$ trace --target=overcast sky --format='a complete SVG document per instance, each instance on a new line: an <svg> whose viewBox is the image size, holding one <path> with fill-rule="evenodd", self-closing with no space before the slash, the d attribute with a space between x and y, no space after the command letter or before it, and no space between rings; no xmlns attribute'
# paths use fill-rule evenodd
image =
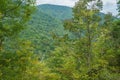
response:
<svg viewBox="0 0 120 80"><path fill-rule="evenodd" d="M62 5L66 6L73 7L76 1L79 1L77 0L37 0L37 5L42 4L49 4ZM104 4L103 8L103 12L107 13L108 12L112 12L115 16L117 13L116 8L117 10L116 1L117 0L103 0L103 4Z"/></svg>

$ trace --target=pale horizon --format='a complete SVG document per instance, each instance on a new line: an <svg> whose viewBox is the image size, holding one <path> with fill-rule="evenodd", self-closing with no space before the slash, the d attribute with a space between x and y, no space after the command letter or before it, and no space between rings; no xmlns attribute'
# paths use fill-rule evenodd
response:
<svg viewBox="0 0 120 80"><path fill-rule="evenodd" d="M60 5L63 6L73 7L75 4L75 2L79 1L77 0L37 0L36 3L37 5L46 4ZM106 13L110 12L114 15L117 15L117 11L116 8L117 10L116 0L103 0L103 6L104 4L103 9L101 12Z"/></svg>

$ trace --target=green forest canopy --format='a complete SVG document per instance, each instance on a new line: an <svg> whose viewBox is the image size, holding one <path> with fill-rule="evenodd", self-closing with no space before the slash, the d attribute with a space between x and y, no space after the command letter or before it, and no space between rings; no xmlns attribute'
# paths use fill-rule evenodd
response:
<svg viewBox="0 0 120 80"><path fill-rule="evenodd" d="M24 0L1 0L0 3L0 60L0 79L3 80L119 80L120 78L120 39L119 34L120 36L120 22L119 18L113 17L111 13L105 14L99 12L102 10L102 0L79 0L73 8L63 6L51 5L47 4L38 6L35 10L34 0L28 0L22 1ZM118 2L118 10L119 8L119 0ZM93 5L89 5L92 1Z"/></svg>

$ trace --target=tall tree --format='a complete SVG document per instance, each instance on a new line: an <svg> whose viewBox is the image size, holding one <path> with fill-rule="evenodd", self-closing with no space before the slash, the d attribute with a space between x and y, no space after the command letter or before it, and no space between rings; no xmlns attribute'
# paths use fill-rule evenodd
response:
<svg viewBox="0 0 120 80"><path fill-rule="evenodd" d="M66 80L98 80L96 79L100 80L99 75L100 77L102 70L101 72L101 68L98 62L97 64L97 61L99 61L95 59L97 59L96 56L98 56L98 52L97 54L95 50L94 52L95 45L96 46L95 44L100 35L99 33L101 32L100 27L103 25L99 24L103 22L102 21L99 15L102 8L102 1L100 0L79 0L76 4L73 9L73 13L74 17L70 20L66 20L64 25L65 29L66 29L73 33L75 37L72 37L72 40L67 37L69 36L65 35L61 40L60 38L60 46L55 49L55 52L54 50L52 54L51 52L52 58L48 59L48 64L52 64L52 67L54 64L54 68L52 68L52 71L57 73L60 75L61 79ZM51 65L50 66L51 68ZM69 77L70 76L72 77Z"/></svg>
<svg viewBox="0 0 120 80"><path fill-rule="evenodd" d="M92 62L93 50L93 44L98 36L98 30L100 25L99 24L101 20L99 15L100 11L102 8L102 1L100 0L79 0L76 4L73 9L74 14L74 18L72 19L71 24L69 21L65 22L65 29L69 29L71 31L76 33L76 31L78 35L79 34L78 40L79 39L81 44L82 43L84 44L79 48L84 52L79 51L82 53L86 55L87 61L87 65L90 67L92 63L91 60ZM83 48L81 47L84 47L84 50L82 50Z"/></svg>

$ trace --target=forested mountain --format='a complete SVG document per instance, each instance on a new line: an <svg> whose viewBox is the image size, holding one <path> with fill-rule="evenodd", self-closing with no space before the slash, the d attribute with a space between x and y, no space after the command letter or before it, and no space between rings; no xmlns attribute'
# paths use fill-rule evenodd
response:
<svg viewBox="0 0 120 80"><path fill-rule="evenodd" d="M44 5L39 5L37 8L35 13L33 14L32 19L29 24L31 25L31 27L36 29L37 30L41 30L42 32L45 31L48 33L49 32L56 32L58 34L63 34L64 30L63 29L63 20L72 18L72 9L69 7L64 6L52 5L46 4Z"/></svg>
<svg viewBox="0 0 120 80"><path fill-rule="evenodd" d="M0 0L0 80L120 80L120 18L114 18L111 13L104 14L99 11L103 10L103 2L105 1L99 0L81 0L77 1L74 7L72 8L64 6L52 5L48 4L36 6L36 0ZM120 0L117 1L118 13L118 17L120 17Z"/></svg>
<svg viewBox="0 0 120 80"><path fill-rule="evenodd" d="M53 44L53 40L52 38L53 34L57 35L62 36L65 34L69 33L69 32L64 30L63 23L63 22L65 19L69 19L72 18L72 9L70 7L62 6L54 5L44 4L46 5L41 5L37 6L36 10L32 16L32 18L28 24L30 24L30 25L27 29L22 32L22 36L23 38L31 40L33 43L34 45L35 43L35 48L37 52L35 53L46 52L49 50L51 50L51 47L53 47L52 42Z"/></svg>
<svg viewBox="0 0 120 80"><path fill-rule="evenodd" d="M35 27L44 28L47 30L48 33L49 31L52 32L52 31L57 33L58 34L62 34L64 31L62 25L63 27L63 21L66 19L71 19L72 17L72 9L69 7L63 6L53 5L47 4L43 4L45 5L41 5L37 6L37 8L35 14L33 14L33 17L30 23L31 25L32 23ZM38 26L35 25L36 23L37 25Z"/></svg>
<svg viewBox="0 0 120 80"><path fill-rule="evenodd" d="M38 8L39 10L53 17L61 20L70 19L72 16L72 8L70 7L62 6L56 5L46 4L42 4L44 5L39 5Z"/></svg>

